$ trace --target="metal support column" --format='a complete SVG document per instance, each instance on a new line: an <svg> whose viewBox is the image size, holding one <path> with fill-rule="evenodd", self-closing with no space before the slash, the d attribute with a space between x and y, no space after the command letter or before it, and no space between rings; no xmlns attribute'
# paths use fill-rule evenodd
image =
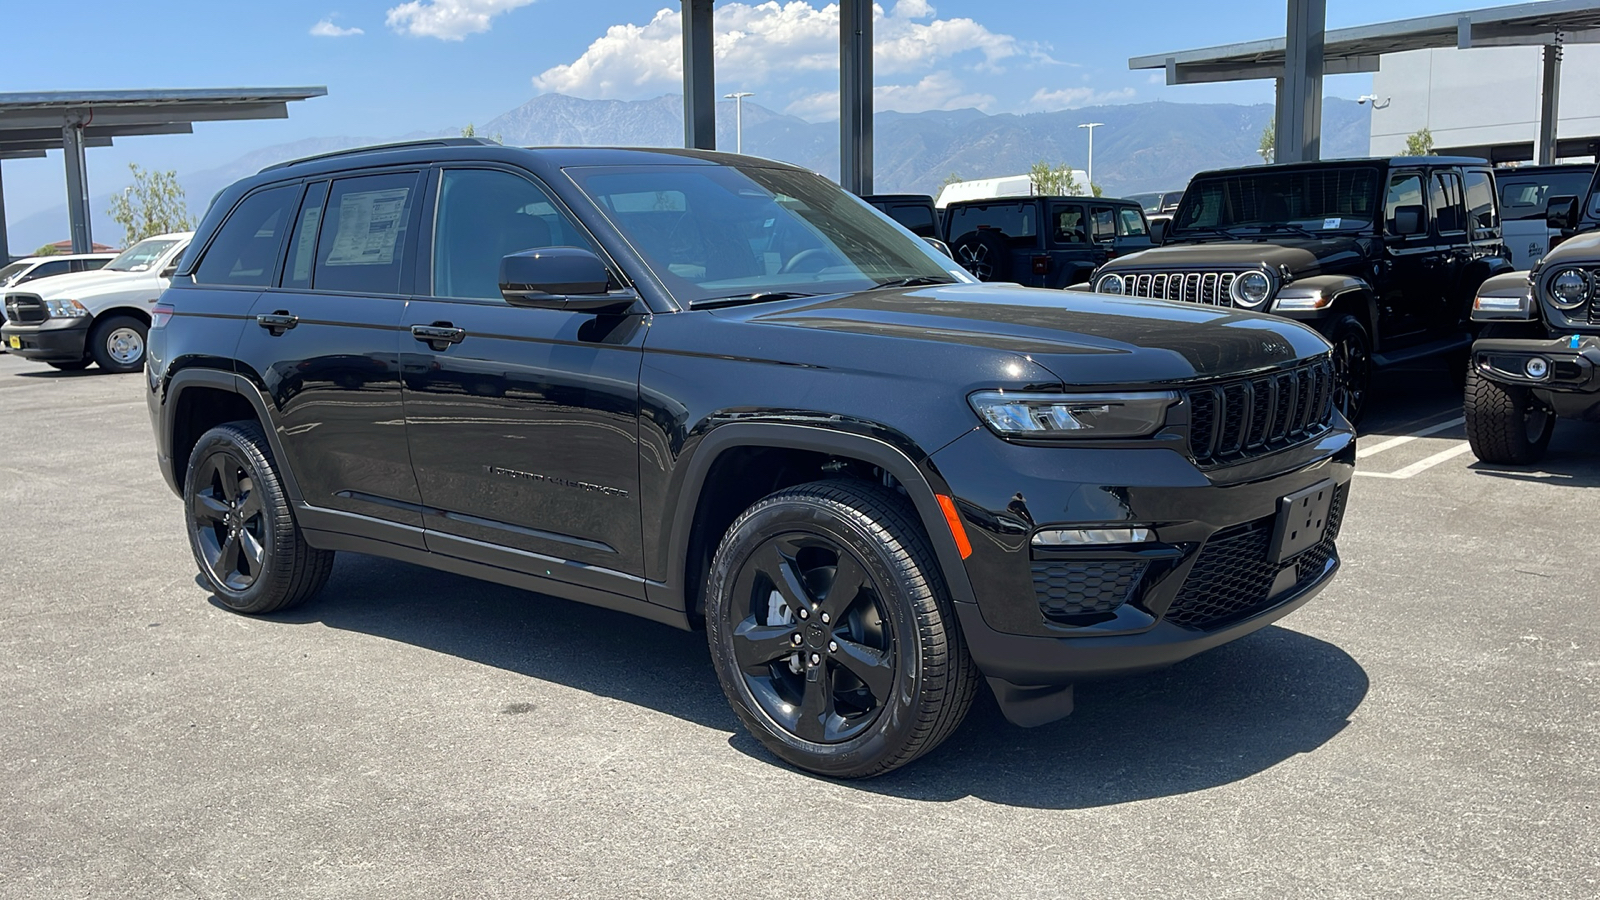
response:
<svg viewBox="0 0 1600 900"><path fill-rule="evenodd" d="M1275 162L1313 161L1320 158L1320 144L1326 0L1289 0L1288 7L1284 77L1280 80L1277 100Z"/></svg>
<svg viewBox="0 0 1600 900"><path fill-rule="evenodd" d="M682 41L685 148L712 150L716 147L714 64L714 40L712 0L682 0Z"/></svg>
<svg viewBox="0 0 1600 900"><path fill-rule="evenodd" d="M872 59L873 29L871 0L840 0L840 98L841 108L840 131L840 185L859 196L872 193L873 157L873 76Z"/></svg>
<svg viewBox="0 0 1600 900"><path fill-rule="evenodd" d="M1557 158L1560 77L1563 52L1561 36L1558 32L1557 42L1543 46L1543 71L1540 108L1540 116L1537 139L1536 156L1538 165L1553 165Z"/></svg>
<svg viewBox="0 0 1600 900"><path fill-rule="evenodd" d="M63 148L65 163L67 197L72 253L92 253L92 243L85 154L84 150L83 127L80 121L68 120L63 127Z"/></svg>
<svg viewBox="0 0 1600 900"><path fill-rule="evenodd" d="M0 267L11 261L9 247L4 198L3 171L0 171ZM0 163L1 168L4 163Z"/></svg>

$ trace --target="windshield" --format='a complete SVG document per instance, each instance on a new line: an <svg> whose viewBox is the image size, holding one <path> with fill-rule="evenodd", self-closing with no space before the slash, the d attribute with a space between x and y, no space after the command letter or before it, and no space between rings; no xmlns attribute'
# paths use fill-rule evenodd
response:
<svg viewBox="0 0 1600 900"><path fill-rule="evenodd" d="M907 279L947 282L972 280L951 260L880 216L867 205L816 174L784 168L664 165L652 166L568 168L566 172L642 256L676 299L687 303L764 294L814 294L853 291Z"/></svg>
<svg viewBox="0 0 1600 900"><path fill-rule="evenodd" d="M1155 213L1161 209L1163 194L1159 192L1150 193L1137 193L1125 195L1124 199L1138 203L1145 213Z"/></svg>
<svg viewBox="0 0 1600 900"><path fill-rule="evenodd" d="M1303 230L1311 233L1371 228L1378 195L1379 176L1377 168L1283 169L1265 167L1195 180L1185 194L1172 222L1172 234L1197 233L1205 235L1222 228L1233 234L1283 230Z"/></svg>
<svg viewBox="0 0 1600 900"><path fill-rule="evenodd" d="M105 265L104 269L114 271L128 271L133 272L144 271L154 264L161 256L178 243L175 239L152 239L141 241L123 252Z"/></svg>
<svg viewBox="0 0 1600 900"><path fill-rule="evenodd" d="M29 268L33 264L30 262L15 262L0 268L0 287L4 287L9 286L16 277Z"/></svg>

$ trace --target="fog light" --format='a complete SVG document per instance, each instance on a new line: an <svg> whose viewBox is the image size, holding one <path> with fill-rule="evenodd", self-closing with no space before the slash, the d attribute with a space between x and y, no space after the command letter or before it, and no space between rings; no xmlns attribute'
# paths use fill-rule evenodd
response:
<svg viewBox="0 0 1600 900"><path fill-rule="evenodd" d="M1530 378L1539 379L1543 378L1548 374L1549 368L1548 362L1544 359L1539 357L1534 357L1527 360L1525 364L1525 372Z"/></svg>
<svg viewBox="0 0 1600 900"><path fill-rule="evenodd" d="M1095 529L1049 529L1040 531L1033 536L1032 543L1034 547L1066 547L1086 545L1097 545L1139 543L1153 540L1152 531L1147 528L1097 528Z"/></svg>

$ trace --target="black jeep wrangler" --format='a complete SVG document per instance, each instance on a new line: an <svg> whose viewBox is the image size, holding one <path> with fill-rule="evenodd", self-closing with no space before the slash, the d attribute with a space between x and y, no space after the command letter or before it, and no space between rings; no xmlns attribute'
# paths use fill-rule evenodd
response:
<svg viewBox="0 0 1600 900"><path fill-rule="evenodd" d="M1512 270L1501 236L1492 169L1478 158L1399 157L1260 166L1200 173L1191 182L1159 248L1113 260L1097 271L1091 285L1100 293L1157 298L1267 312L1307 322L1333 344L1338 381L1338 407L1353 422L1361 416L1373 369L1438 355L1454 355L1458 365L1472 341L1468 316L1476 290L1487 278Z"/></svg>
<svg viewBox="0 0 1600 900"><path fill-rule="evenodd" d="M221 604L242 613L269 613L308 599L325 584L337 550L376 554L619 610L682 628L705 627L714 668L738 717L769 749L797 766L839 777L880 774L924 754L953 732L985 679L1012 721L1034 725L1068 714L1076 681L1160 668L1263 627L1307 602L1338 570L1336 539L1354 463L1354 437L1332 404L1334 378L1326 342L1293 321L1201 308L1177 322L1162 304L979 283L956 264L816 174L770 161L694 150L517 149L468 138L335 154L270 168L219 193L152 320L146 384L160 470L184 502L185 530L202 577Z"/></svg>
<svg viewBox="0 0 1600 900"><path fill-rule="evenodd" d="M951 202L944 210L944 226L954 258L979 280L1059 289L1080 282L1109 259L1155 246L1139 202L1105 198L1037 196Z"/></svg>

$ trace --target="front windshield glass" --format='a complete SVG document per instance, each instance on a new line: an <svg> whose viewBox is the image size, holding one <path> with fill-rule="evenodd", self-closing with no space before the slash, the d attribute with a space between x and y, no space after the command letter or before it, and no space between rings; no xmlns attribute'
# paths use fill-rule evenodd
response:
<svg viewBox="0 0 1600 900"><path fill-rule="evenodd" d="M158 259L179 241L172 239L152 239L141 241L124 251L108 263L104 268L113 271L144 271L154 264Z"/></svg>
<svg viewBox="0 0 1600 900"><path fill-rule="evenodd" d="M690 303L763 294L817 294L860 290L887 283L971 281L957 265L821 176L785 168L665 165L651 166L567 168L566 175L595 202L680 302Z"/></svg>
<svg viewBox="0 0 1600 900"><path fill-rule="evenodd" d="M33 264L30 262L15 262L0 268L0 287L9 287L13 280Z"/></svg>
<svg viewBox="0 0 1600 900"><path fill-rule="evenodd" d="M1371 228L1378 196L1379 178L1377 168L1344 167L1324 169L1295 169L1259 168L1195 180L1184 195L1171 226L1173 234L1196 233L1207 235L1220 228L1234 234L1280 231L1332 232Z"/></svg>

